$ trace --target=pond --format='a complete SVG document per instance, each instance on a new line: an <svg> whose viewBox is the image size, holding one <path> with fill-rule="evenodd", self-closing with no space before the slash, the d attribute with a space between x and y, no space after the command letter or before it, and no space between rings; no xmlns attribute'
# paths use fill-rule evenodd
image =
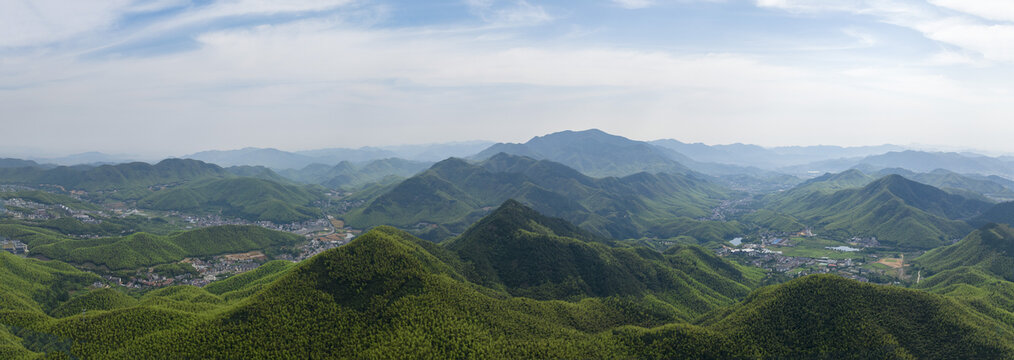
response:
<svg viewBox="0 0 1014 360"><path fill-rule="evenodd" d="M848 252L856 252L861 250L861 249L849 247L850 246L838 246L834 247L826 247L824 248L837 251Z"/></svg>

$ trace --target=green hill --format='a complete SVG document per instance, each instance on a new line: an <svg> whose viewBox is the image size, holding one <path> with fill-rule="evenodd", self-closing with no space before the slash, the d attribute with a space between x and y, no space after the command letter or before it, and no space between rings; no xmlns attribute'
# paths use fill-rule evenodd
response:
<svg viewBox="0 0 1014 360"><path fill-rule="evenodd" d="M105 311L134 306L138 301L122 292L112 288L101 288L83 294L83 295L75 297L57 307L50 312L51 316L58 318L80 314L88 311L107 310Z"/></svg>
<svg viewBox="0 0 1014 360"><path fill-rule="evenodd" d="M672 319L664 314L651 314L649 308L623 308L620 300L589 299L578 303L538 301L511 297L464 282L459 273L423 248L425 243L393 228L376 228L345 246L325 253L295 267L252 296L230 304L217 304L216 296L203 295L208 311L191 314L166 312L165 306L125 309L68 318L51 326L59 333L81 341L88 339L121 339L116 342L102 341L80 342L75 347L78 355L93 358L229 358L238 354L255 358L373 358L404 357L467 358L596 357L616 351L594 340L599 332L624 324L653 324ZM185 298L192 305L203 289L184 289L188 295L168 303L178 307ZM161 323L148 323L160 316L167 317Z"/></svg>
<svg viewBox="0 0 1014 360"><path fill-rule="evenodd" d="M340 248L330 250L297 265L280 264L209 285L207 289L182 285L143 294L135 303L102 289L53 303L68 308L91 299L110 299L83 313L54 319L44 313L51 307L30 306L14 314L6 302L0 302L0 324L20 327L31 348L44 349L69 341L65 349L75 357L88 359L267 358L620 358L657 359L686 358L946 359L963 358L989 359L1014 357L1014 329L1009 322L989 316L975 307L942 295L897 287L865 284L831 275L815 275L756 290L740 302L714 311L692 322L683 321L661 298L622 296L586 297L576 301L542 300L519 297L469 281L468 269L475 262L456 260L455 250L495 258L499 253L481 249L476 242L507 243L521 239L511 234L533 232L549 245L566 241L568 247L605 246L591 235L557 220L541 217L514 203L508 203L466 235L442 247L389 227L377 227ZM735 266L694 247L680 247L651 257L694 280L708 277L701 273ZM21 356L36 356L37 351L18 346L19 336L0 325L0 350ZM571 269L569 258L527 270L538 272ZM2 260L12 259L18 266L48 264L0 254ZM0 270L1 277L23 283L32 273L7 275ZM532 256L542 249L533 247L520 255ZM650 284L651 277L634 280Z"/></svg>
<svg viewBox="0 0 1014 360"><path fill-rule="evenodd" d="M970 223L974 225L981 226L990 223L1001 223L1010 225L1014 224L1014 201L1007 202L1003 202L995 205L986 210L980 215L970 220Z"/></svg>
<svg viewBox="0 0 1014 360"><path fill-rule="evenodd" d="M1008 281L1014 281L1014 231L1008 225L988 224L973 232L956 244L931 250L916 259L916 263L934 273L965 266L977 267L996 275Z"/></svg>
<svg viewBox="0 0 1014 360"><path fill-rule="evenodd" d="M509 199L501 207L474 225L459 237L448 241L447 248L456 252L467 265L466 277L476 283L498 289L504 289L513 295L545 300L616 296L643 296L651 294L673 305L689 318L711 310L717 305L730 303L734 299L743 297L758 281L761 275L720 260L706 250L694 247L675 247L663 254L643 248L621 248L611 247L592 235L562 220L543 216L515 201Z"/></svg>
<svg viewBox="0 0 1014 360"><path fill-rule="evenodd" d="M288 184L293 183L289 179L277 173L269 168L261 166L255 166L244 165L240 166L234 166L225 168L225 171L230 174L240 177L248 177L261 179L284 184Z"/></svg>
<svg viewBox="0 0 1014 360"><path fill-rule="evenodd" d="M947 193L931 186L912 181L898 175L889 175L868 184L861 188L846 189L831 193L812 192L806 196L773 208L777 211L794 216L802 223L812 225L817 232L839 237L858 236L876 236L883 244L909 248L932 248L964 235L972 229L962 220L973 217L988 207L989 203Z"/></svg>
<svg viewBox="0 0 1014 360"><path fill-rule="evenodd" d="M784 192L770 195L764 199L765 206L769 208L775 208L790 212L800 210L806 203L841 190L860 188L876 180L858 170L851 169L840 173L828 173L803 182Z"/></svg>
<svg viewBox="0 0 1014 360"><path fill-rule="evenodd" d="M168 210L198 212L220 211L223 216L237 217L253 221L270 221L276 223L287 223L320 218L320 210L311 205L321 197L312 190L305 187L281 184L266 180L251 178L228 178L198 181L178 187L155 192L138 201L138 207L160 210Z"/></svg>
<svg viewBox="0 0 1014 360"><path fill-rule="evenodd" d="M0 250L0 311L48 311L60 302L68 299L71 292L78 291L100 279L97 275L80 271L67 264L55 261L44 261L22 258Z"/></svg>
<svg viewBox="0 0 1014 360"><path fill-rule="evenodd" d="M984 197L988 199L992 199L1009 200L1014 199L1014 191L1000 183L996 181L992 181L987 178L976 178L959 174L954 172L942 169L938 169L927 173L919 173L897 168L883 169L877 172L880 176L891 174L898 174L915 181L936 187L954 194L969 194L974 197Z"/></svg>
<svg viewBox="0 0 1014 360"><path fill-rule="evenodd" d="M707 328L732 340L745 356L759 358L898 359L1008 358L1014 355L1014 337L1010 326L961 305L945 297L915 290L861 283L831 275L818 275L795 280L785 284L763 288L741 303L712 315L712 319L703 323Z"/></svg>
<svg viewBox="0 0 1014 360"><path fill-rule="evenodd" d="M122 237L80 240L74 239L63 239L52 243L31 247L31 253L76 264L103 267L112 270L131 269L179 261L187 257L199 257L256 250L272 250L284 246L290 246L304 240L303 236L270 230L255 226L235 226L230 225L198 229L165 236L143 233L137 233Z"/></svg>
<svg viewBox="0 0 1014 360"><path fill-rule="evenodd" d="M695 218L707 215L720 199L729 197L729 190L694 175L677 175L640 173L621 178L590 178L559 163L503 154L499 154L481 163L472 164L459 159L450 159L439 162L426 171L406 180L370 201L364 206L345 215L345 220L356 227L367 227L385 224L408 228L420 223L445 225L451 233L460 233L489 210L509 199L515 199L544 214L565 219L599 235L620 238L636 237L653 226L680 216Z"/></svg>
<svg viewBox="0 0 1014 360"><path fill-rule="evenodd" d="M118 190L128 188L142 188L155 185L173 184L208 177L222 177L227 175L226 171L220 167L195 160L175 159L167 159L153 165L140 162L92 167L69 167L63 166L51 169L33 168L0 168L0 182L31 185L42 184L60 185L68 189L79 189L88 191L109 190Z"/></svg>

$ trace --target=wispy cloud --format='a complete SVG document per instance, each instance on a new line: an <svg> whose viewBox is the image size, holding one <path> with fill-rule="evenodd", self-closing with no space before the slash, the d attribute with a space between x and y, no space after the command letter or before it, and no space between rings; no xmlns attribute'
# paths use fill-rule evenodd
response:
<svg viewBox="0 0 1014 360"><path fill-rule="evenodd" d="M619 6L623 8L630 9L637 9L646 8L655 5L656 2L653 0L612 0L612 2Z"/></svg>
<svg viewBox="0 0 1014 360"><path fill-rule="evenodd" d="M0 3L0 47L14 47L35 46L52 43L109 27L130 4L129 0L66 1L55 0L13 0Z"/></svg>
<svg viewBox="0 0 1014 360"><path fill-rule="evenodd" d="M466 0L465 3L471 8L474 13L486 22L495 26L528 26L542 24L553 20L553 17L541 5L534 5L525 0L508 1L486 0Z"/></svg>
<svg viewBox="0 0 1014 360"><path fill-rule="evenodd" d="M257 146L300 148L457 140L497 134L497 140L522 140L536 134L567 128L597 127L639 138L674 137L714 142L740 141L773 144L820 137L821 142L939 142L939 136L959 137L971 127L948 119L974 119L977 126L1001 125L1014 111L1008 100L1014 91L1000 76L969 77L945 70L962 67L1008 75L1003 59L1013 56L989 42L1003 42L1004 24L949 7L911 1L761 0L761 7L715 3L707 11L736 6L737 13L762 12L764 17L749 15L751 21L783 21L788 30L730 20L701 22L691 14L670 23L695 26L695 32L642 24L648 11L621 11L606 0L586 9L560 7L551 3L507 0L454 0L437 4L375 0L328 0L310 1L222 0L205 3L161 0L145 2L111 1L79 10L90 18L55 31L38 25L4 28L0 53L0 115L9 134L42 134L60 141L55 146L95 151L97 143L114 152L144 147L179 154L210 148ZM110 51L104 56L82 56L141 43L181 39L193 44L185 49L137 56ZM782 42L797 36L792 20L817 26L811 18L831 15L838 19L802 42ZM737 42L722 42L748 34L759 39L774 30L779 48L736 47ZM905 41L926 37L924 47L905 48L902 56L890 52L897 41L891 24L918 32L904 31ZM410 6L426 11L456 11L457 17L419 23ZM976 142L1006 144L1011 133L997 130ZM71 14L37 7L39 16L56 21ZM658 7L657 11L688 11L677 0ZM3 7L28 9L20 2L0 4L0 17L9 16ZM380 15L370 22L358 21L358 13L374 11ZM595 23L587 20L604 12L622 15ZM567 35L575 28L596 29L576 37ZM37 143L28 135L5 141ZM912 124L931 130L911 133Z"/></svg>
<svg viewBox="0 0 1014 360"><path fill-rule="evenodd" d="M799 13L828 12L847 12L859 15L872 16L886 23L917 30L929 39L981 54L985 60L1007 62L1014 62L1014 25L1006 22L1014 19L1014 5L1001 2L980 0L962 1L949 0L917 1L886 0L866 1L823 0L758 0L757 4L762 7L777 8Z"/></svg>

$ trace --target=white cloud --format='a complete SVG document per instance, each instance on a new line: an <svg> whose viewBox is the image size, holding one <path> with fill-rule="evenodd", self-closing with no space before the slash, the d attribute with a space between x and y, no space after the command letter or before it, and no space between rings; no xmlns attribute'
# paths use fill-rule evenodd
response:
<svg viewBox="0 0 1014 360"><path fill-rule="evenodd" d="M486 0L465 0L465 4L478 16L484 21L493 26L527 26L536 25L552 21L554 18L541 6L532 4L525 0L508 1Z"/></svg>
<svg viewBox="0 0 1014 360"><path fill-rule="evenodd" d="M623 8L630 9L637 9L646 8L656 4L654 0L612 0L612 2L619 6Z"/></svg>
<svg viewBox="0 0 1014 360"><path fill-rule="evenodd" d="M758 6L784 9L791 12L847 12L875 17L886 23L913 29L922 33L926 38L981 54L987 61L1014 62L1014 24L988 22L968 15L991 19L1008 20L1014 19L1014 5L995 1L974 0L970 1L934 0L932 4L921 1L881 0L875 1L815 0L757 0ZM958 13L944 11L933 4L962 12Z"/></svg>
<svg viewBox="0 0 1014 360"><path fill-rule="evenodd" d="M864 68L841 72L779 66L742 54L683 54L581 45L544 47L506 38L491 40L480 31L429 33L407 30L365 30L318 20L248 29L220 31L200 36L198 50L156 57L82 62L65 58L27 58L16 66L23 71L9 74L0 83L34 83L17 91L0 91L0 106L8 118L27 117L33 120L9 125L14 134L44 131L80 142L96 142L73 135L88 132L94 122L68 123L67 118L101 119L105 143L130 148L176 149L176 154L214 147L270 146L294 148L442 141L499 134L497 140L517 140L559 129L597 127L640 138L694 136L703 141L714 135L767 144L809 134L887 141L933 141L922 138L887 139L902 133L914 121L933 123L971 104L1010 115L1010 107L998 107L996 93L969 87L944 77L906 69ZM159 137L127 136L136 127L155 127ZM870 128L878 129L884 138L870 137ZM772 137L772 123L779 124L778 136Z"/></svg>
<svg viewBox="0 0 1014 360"><path fill-rule="evenodd" d="M125 8L130 4L129 0L64 1L58 0L9 0L0 2L0 47L17 47L41 45L72 38L81 34L103 29L111 25Z"/></svg>
<svg viewBox="0 0 1014 360"><path fill-rule="evenodd" d="M999 0L928 0L934 5L951 9L961 12L992 20L1001 21L1014 21L1014 2Z"/></svg>
<svg viewBox="0 0 1014 360"><path fill-rule="evenodd" d="M473 0L470 5L490 23L472 27L385 29L350 25L338 16L196 34L197 49L138 58L79 59L55 49L38 49L0 56L0 114L8 134L44 133L62 141L51 146L91 150L122 151L149 149L179 154L210 148L269 146L291 149L490 138L515 141L555 130L595 127L642 139L669 137L711 142L739 141L766 144L912 142L941 143L940 139L969 139L1002 148L1013 135L1004 122L1014 115L1014 105L1008 104L1013 88L1000 76L973 79L945 76L934 67L849 63L847 69L765 54L713 53L600 45L586 40L533 42L498 24L531 24L551 18L542 8L526 2ZM882 21L913 28L945 44L927 64L957 64L986 58L966 38L980 36L956 31L979 20L938 13L901 2L871 4L841 1L830 4L835 10L878 17ZM149 32L164 31L225 17L284 12L324 11L349 4L345 1L304 1L288 3L232 0L198 8L147 28ZM863 26L842 29L864 46L880 45L879 35ZM820 11L818 2L764 0L771 6L780 6L797 13ZM996 129L983 136L971 133L975 128ZM9 142L32 141L30 136L12 136ZM1001 52L989 54L990 59L1009 56Z"/></svg>
<svg viewBox="0 0 1014 360"><path fill-rule="evenodd" d="M982 66L983 62L980 60L975 58L964 52L948 51L941 51L931 56L927 62L930 65L948 66L949 65L967 65Z"/></svg>

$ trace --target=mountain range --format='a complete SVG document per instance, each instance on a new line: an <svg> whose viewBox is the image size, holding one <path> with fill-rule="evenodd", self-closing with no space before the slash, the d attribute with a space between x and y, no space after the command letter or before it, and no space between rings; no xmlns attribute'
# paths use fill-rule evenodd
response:
<svg viewBox="0 0 1014 360"><path fill-rule="evenodd" d="M407 145L384 147L364 147L356 149L342 148L335 148L289 152L271 148L247 148L235 150L218 150L204 151L184 156L184 158L194 159L216 164L224 167L241 165L262 166L278 170L299 169L315 164L334 166L342 162L357 163L394 158L399 158L417 162L432 162L452 157L465 157L476 153L492 144L484 141L471 141L420 145Z"/></svg>
<svg viewBox="0 0 1014 360"><path fill-rule="evenodd" d="M312 164L298 170L281 170L280 174L294 181L310 184L318 184L330 188L355 188L372 183L385 182L393 182L416 174L430 167L433 163L406 160L398 158L389 158L360 163L354 163L347 161L343 161L333 166L321 164Z"/></svg>
<svg viewBox="0 0 1014 360"><path fill-rule="evenodd" d="M769 196L770 209L797 217L802 223L812 225L821 232L843 238L854 236L875 236L883 243L902 247L927 249L942 245L969 232L972 228L964 221L972 218L992 207L991 203L948 193L937 188L910 180L894 173L855 188L870 178L855 170L814 179L788 192Z"/></svg>
<svg viewBox="0 0 1014 360"><path fill-rule="evenodd" d="M46 354L90 358L226 358L236 354L256 358L426 357L441 358L878 358L904 359L1007 358L1014 355L1014 324L994 302L975 303L960 295L862 283L832 275L812 275L781 284L757 288L761 273L717 257L697 246L678 247L662 253L649 249L612 244L558 219L547 218L509 200L463 235L444 244L434 244L389 227L376 227L346 245L294 265L274 261L255 271L213 283L204 288L177 286L149 292L137 297L86 287L99 278L61 263L19 258L0 251L0 332L0 352L11 358L29 358ZM969 240L965 247L994 246ZM542 299L519 297L514 294L532 294Z"/></svg>
<svg viewBox="0 0 1014 360"><path fill-rule="evenodd" d="M427 170L392 187L368 201L366 205L345 215L345 220L356 227L368 227L385 224L406 227L434 224L447 230L426 237L434 239L460 232L492 208L508 199L516 199L548 215L564 218L600 235L621 238L637 236L653 225L678 217L695 218L705 216L719 201L732 195L729 190L696 174L638 173L624 177L592 178L560 163L501 153L476 164L453 158L439 162Z"/></svg>
<svg viewBox="0 0 1014 360"><path fill-rule="evenodd" d="M649 142L655 145L673 150L697 161L733 165L757 167L770 170L774 170L785 167L836 159L862 157L882 154L893 151L903 151L903 147L891 145L852 147L828 146L804 146L772 147L768 148L755 145L737 143L726 145L707 145L700 143L685 143L672 139L663 139Z"/></svg>

